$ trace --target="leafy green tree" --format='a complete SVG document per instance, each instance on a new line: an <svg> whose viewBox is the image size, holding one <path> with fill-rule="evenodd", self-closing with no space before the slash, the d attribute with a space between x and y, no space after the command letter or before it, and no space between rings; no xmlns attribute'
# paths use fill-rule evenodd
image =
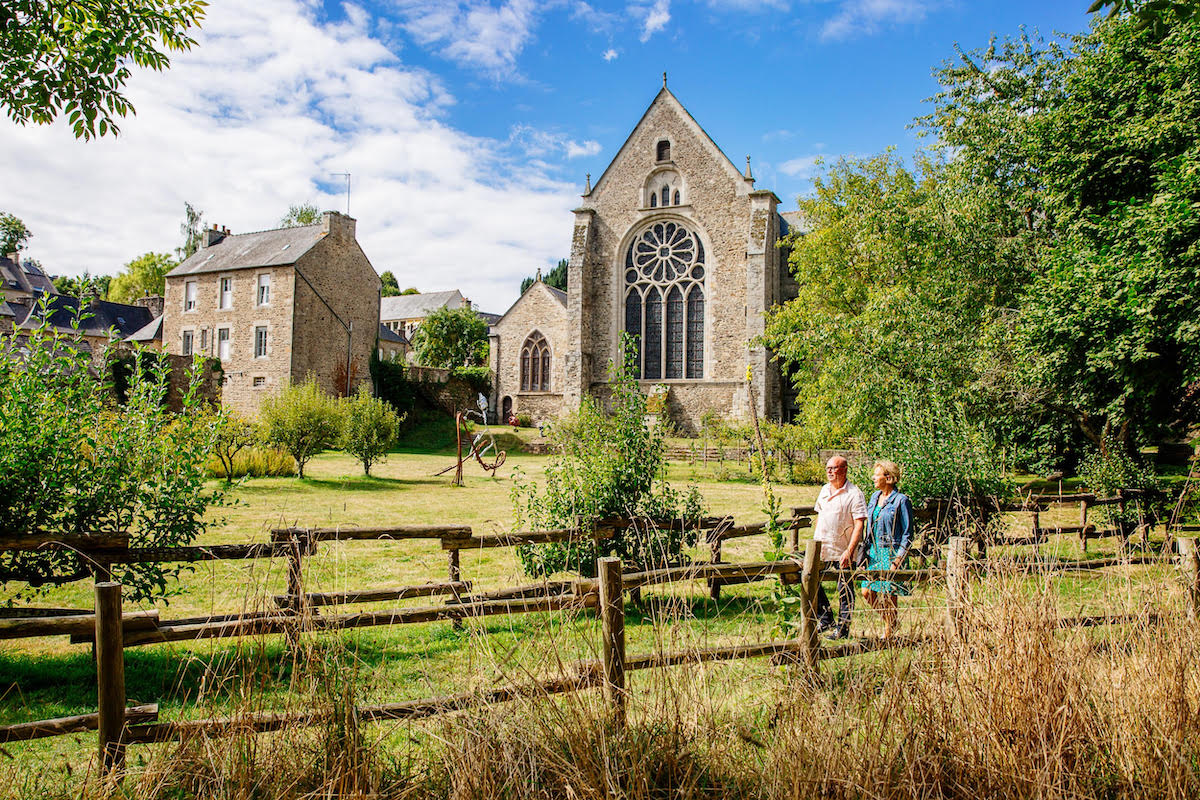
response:
<svg viewBox="0 0 1200 800"><path fill-rule="evenodd" d="M112 276L106 275L98 275L94 276L85 270L81 276L57 276L52 279L52 283L60 294L78 297L94 291L99 298L107 298Z"/></svg>
<svg viewBox="0 0 1200 800"><path fill-rule="evenodd" d="M116 121L135 109L121 90L132 74L131 65L161 71L169 66L168 52L188 50L196 43L187 32L201 23L206 3L201 0L8 0L0 6L0 104L15 123L49 124L65 113L76 137L86 139L120 131Z"/></svg>
<svg viewBox="0 0 1200 800"><path fill-rule="evenodd" d="M214 428L215 432L213 454L222 466L226 484L232 483L235 472L234 460L240 452L255 445L260 439L259 431L255 423L229 411L214 413Z"/></svg>
<svg viewBox="0 0 1200 800"><path fill-rule="evenodd" d="M92 575L89 563L69 548L72 540L83 536L128 533L132 547L169 547L189 544L208 529L208 509L223 502L223 492L205 488L205 463L212 446L214 432L210 415L205 413L199 393L200 369L192 369L180 412L172 415L163 405L170 378L165 360L149 359L146 369L133 369L124 404L114 408L111 388L96 378L91 354L78 348L73 334L41 327L24 338L0 337L0 476L0 529L12 536L43 536L64 542L68 547L52 551L0 553L0 578L9 602ZM113 564L113 577L124 585L130 599L163 600L174 590L170 583L184 567L175 564Z"/></svg>
<svg viewBox="0 0 1200 800"><path fill-rule="evenodd" d="M165 288L165 275L178 264L169 254L149 252L125 264L124 271L112 278L107 290L107 299L114 302L131 303L138 298L148 295L163 295Z"/></svg>
<svg viewBox="0 0 1200 800"><path fill-rule="evenodd" d="M381 284L382 282L381 295L384 297L396 296L401 294L396 277L392 271L387 270L380 274Z"/></svg>
<svg viewBox="0 0 1200 800"><path fill-rule="evenodd" d="M185 219L180 225L180 232L184 238L183 246L176 248L176 253L180 262L184 261L199 249L204 227L203 212L194 208L191 204L185 201Z"/></svg>
<svg viewBox="0 0 1200 800"><path fill-rule="evenodd" d="M355 457L363 464L365 475L369 475L371 466L388 452L395 444L404 415L399 415L385 400L374 398L365 387L344 402L344 417L340 448Z"/></svg>
<svg viewBox="0 0 1200 800"><path fill-rule="evenodd" d="M0 212L0 257L22 250L32 235L21 219L7 212Z"/></svg>
<svg viewBox="0 0 1200 800"><path fill-rule="evenodd" d="M481 366L487 363L488 349L488 324L468 307L453 309L442 307L427 316L414 333L413 344L420 364L432 367L450 368L466 366Z"/></svg>
<svg viewBox="0 0 1200 800"><path fill-rule="evenodd" d="M560 259L555 267L548 273L544 276L543 281L549 286L565 291L567 290L567 282L569 263L567 259ZM520 293L523 294L534 284L535 279L531 277L527 277L521 282Z"/></svg>
<svg viewBox="0 0 1200 800"><path fill-rule="evenodd" d="M263 437L266 443L284 450L295 459L299 476L303 478L306 464L317 454L336 445L342 428L341 410L337 399L322 390L315 380L311 378L300 384L288 386L264 401L260 409L260 422L263 427Z"/></svg>
<svg viewBox="0 0 1200 800"><path fill-rule="evenodd" d="M1179 434L1196 421L1200 410L1200 337L1191 312L1200 300L1200 267L1195 256L1200 234L1200 98L1194 90L1194 76L1200 72L1200 25L1145 26L1132 16L1120 15L1094 24L1092 31L1059 45L1023 35L962 56L937 74L944 88L934 99L934 112L924 121L977 183L1008 192L1030 226L1043 232L1037 243L1037 268L1013 320L1014 372L1030 403L1068 415L1098 447L1111 435L1130 452L1141 439Z"/></svg>
<svg viewBox="0 0 1200 800"><path fill-rule="evenodd" d="M288 211L280 221L280 227L286 228L310 225L320 222L322 215L317 206L308 203L297 205L290 205Z"/></svg>
<svg viewBox="0 0 1200 800"><path fill-rule="evenodd" d="M399 295L411 295L420 294L420 290L414 287L410 287L401 291Z"/></svg>

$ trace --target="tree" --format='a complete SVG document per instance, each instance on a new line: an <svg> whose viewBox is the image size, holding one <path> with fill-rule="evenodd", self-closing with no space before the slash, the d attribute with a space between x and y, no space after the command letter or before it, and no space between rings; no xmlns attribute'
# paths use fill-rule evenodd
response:
<svg viewBox="0 0 1200 800"><path fill-rule="evenodd" d="M49 124L65 113L76 137L86 139L120 132L116 120L135 110L121 90L132 74L131 65L161 71L169 66L168 52L189 50L196 42L188 34L189 29L199 26L204 14L204 0L8 0L0 6L0 105L15 123Z"/></svg>
<svg viewBox="0 0 1200 800"><path fill-rule="evenodd" d="M1182 434L1200 413L1200 334L1192 319L1200 297L1200 269L1195 254L1200 241L1200 99L1194 90L1194 77L1200 70L1200 25L1146 26L1127 14L1095 22L1091 32L1051 46L1024 35L966 55L938 72L943 88L926 123L980 183L1022 189L1016 197L1032 227L1041 227L1036 276L1021 299L1014 323L1015 364L1033 402L1070 415L1097 446L1113 438L1130 452L1141 439Z"/></svg>
<svg viewBox="0 0 1200 800"><path fill-rule="evenodd" d="M549 286L565 291L567 290L567 280L569 265L568 259L560 259L555 267L548 273L544 276L543 281ZM523 294L535 283L535 278L527 277L521 283L520 293Z"/></svg>
<svg viewBox="0 0 1200 800"><path fill-rule="evenodd" d="M420 290L414 287L410 287L401 291L399 295L411 295L420 294Z"/></svg>
<svg viewBox="0 0 1200 800"><path fill-rule="evenodd" d="M303 479L305 466L313 456L337 443L341 428L341 411L337 399L323 391L311 377L300 385L290 385L264 401L260 409L260 421L263 427L263 437L266 442L287 452L295 459L299 476Z"/></svg>
<svg viewBox="0 0 1200 800"><path fill-rule="evenodd" d="M99 298L107 298L112 276L106 275L100 275L92 276L86 269L81 276L57 276L52 279L52 283L60 294L78 297L94 292Z"/></svg>
<svg viewBox="0 0 1200 800"><path fill-rule="evenodd" d="M111 279L106 296L108 300L121 303L131 303L138 298L148 295L163 296L165 289L165 275L178 264L168 254L151 252L143 255L126 264L123 271Z"/></svg>
<svg viewBox="0 0 1200 800"><path fill-rule="evenodd" d="M214 424L215 433L213 453L222 466L226 484L232 483L235 470L234 460L238 453L247 448L254 446L259 441L259 433L256 425L233 412L222 412L215 415Z"/></svg>
<svg viewBox="0 0 1200 800"><path fill-rule="evenodd" d="M395 275L392 271L386 269L380 276L382 285L381 294L384 297L396 296L401 294Z"/></svg>
<svg viewBox="0 0 1200 800"><path fill-rule="evenodd" d="M395 443L404 415L400 415L384 400L373 397L364 386L351 398L345 401L343 429L341 439L341 449L357 458L363 465L365 475L369 475L372 464L386 454Z"/></svg>
<svg viewBox="0 0 1200 800"><path fill-rule="evenodd" d="M280 227L286 228L310 225L320 222L322 217L320 210L314 204L289 205L288 211L280 221Z"/></svg>
<svg viewBox="0 0 1200 800"><path fill-rule="evenodd" d="M0 256L5 256L11 253L21 251L32 235L21 219L9 213L0 212Z"/></svg>
<svg viewBox="0 0 1200 800"><path fill-rule="evenodd" d="M486 364L488 352L488 325L476 312L466 307L454 309L442 307L427 316L414 333L413 344L420 364L433 367L450 368L466 366L481 366Z"/></svg>
<svg viewBox="0 0 1200 800"><path fill-rule="evenodd" d="M184 238L183 246L175 249L180 262L184 261L199 249L204 227L203 212L196 209L189 203L185 201L185 220L180 225L180 231Z"/></svg>
<svg viewBox="0 0 1200 800"><path fill-rule="evenodd" d="M163 404L170 380L167 361L154 359L131 372L125 402L114 408L111 388L97 379L90 352L79 349L72 333L53 330L43 325L23 338L0 338L0 473L0 530L13 537L41 536L66 542L68 547L53 552L0 552L0 582L4 582L8 602L48 587L91 577L92 565L69 546L78 537L129 533L131 547L169 547L189 544L208 529L208 509L223 502L223 493L205 488L206 463L213 441L212 421L199 394L200 369L192 369L179 413L168 413ZM163 599L171 593L170 581L183 569L180 564L113 564L113 579L121 582L132 601Z"/></svg>

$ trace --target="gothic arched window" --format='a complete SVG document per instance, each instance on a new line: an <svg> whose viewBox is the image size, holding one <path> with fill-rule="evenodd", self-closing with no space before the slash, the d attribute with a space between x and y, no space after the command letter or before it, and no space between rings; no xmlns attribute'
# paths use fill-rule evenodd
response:
<svg viewBox="0 0 1200 800"><path fill-rule="evenodd" d="M650 204L649 202L651 208L657 208L657 193L651 193L650 198Z"/></svg>
<svg viewBox="0 0 1200 800"><path fill-rule="evenodd" d="M677 222L661 221L652 224L634 238L627 252L626 262L625 331L638 340L639 377L647 380L703 378L704 346L704 294L705 260L704 248L698 236Z"/></svg>
<svg viewBox="0 0 1200 800"><path fill-rule="evenodd" d="M661 191L661 205L665 207L670 204L670 190L668 185L663 185Z"/></svg>
<svg viewBox="0 0 1200 800"><path fill-rule="evenodd" d="M539 331L534 331L527 339L522 348L520 357L521 391L550 391L551 357L549 345Z"/></svg>
<svg viewBox="0 0 1200 800"><path fill-rule="evenodd" d="M679 190L675 190L673 196L673 205L681 205L681 195Z"/></svg>

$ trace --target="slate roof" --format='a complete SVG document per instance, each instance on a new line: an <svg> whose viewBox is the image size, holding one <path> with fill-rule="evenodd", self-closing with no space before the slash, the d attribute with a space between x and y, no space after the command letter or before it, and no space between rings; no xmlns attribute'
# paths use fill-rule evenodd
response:
<svg viewBox="0 0 1200 800"><path fill-rule="evenodd" d="M83 301L85 311L89 316L79 322L78 331L85 336L108 336L110 330L123 339L145 327L151 320L151 311L143 307L88 298ZM64 331L72 331L74 321L80 312L80 298L66 295L51 295L46 300L44 311L40 304L32 304L19 326L28 329L37 327L43 319L53 328Z"/></svg>
<svg viewBox="0 0 1200 800"><path fill-rule="evenodd" d="M378 339L381 341L391 342L408 345L408 341L403 335L387 327L381 323L379 327Z"/></svg>
<svg viewBox="0 0 1200 800"><path fill-rule="evenodd" d="M24 291L31 293L38 293L55 294L56 292L52 282L38 266L16 262L12 259L5 256L0 256L0 289Z"/></svg>
<svg viewBox="0 0 1200 800"><path fill-rule="evenodd" d="M460 291L456 290L394 296L381 298L381 308L380 319L387 321L394 320L423 318L433 311L446 306L457 298L459 305L463 305L463 298Z"/></svg>
<svg viewBox="0 0 1200 800"><path fill-rule="evenodd" d="M490 326L499 321L502 317L502 315L493 313L476 311L476 314Z"/></svg>
<svg viewBox="0 0 1200 800"><path fill-rule="evenodd" d="M567 304L567 293L564 291L554 287L547 285L544 287L549 290L556 300L557 300L565 307Z"/></svg>
<svg viewBox="0 0 1200 800"><path fill-rule="evenodd" d="M125 341L142 343L162 340L162 329L163 315L160 314L144 326L125 338Z"/></svg>
<svg viewBox="0 0 1200 800"><path fill-rule="evenodd" d="M239 269L290 265L298 260L324 237L323 225L319 223L312 225L277 229L241 234L229 234L215 244L202 248L168 273L166 277L176 277L206 273L230 271Z"/></svg>

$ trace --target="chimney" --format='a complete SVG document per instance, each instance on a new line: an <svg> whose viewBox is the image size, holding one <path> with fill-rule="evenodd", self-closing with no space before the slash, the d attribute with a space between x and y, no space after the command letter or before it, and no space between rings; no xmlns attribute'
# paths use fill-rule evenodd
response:
<svg viewBox="0 0 1200 800"><path fill-rule="evenodd" d="M354 241L356 234L356 219L335 211L327 211L322 214L322 230L327 235L332 235Z"/></svg>
<svg viewBox="0 0 1200 800"><path fill-rule="evenodd" d="M164 297L160 295L147 295L134 300L133 305L147 308L150 312L152 317L156 318L162 315L164 310Z"/></svg>
<svg viewBox="0 0 1200 800"><path fill-rule="evenodd" d="M208 247L217 244L229 233L227 229L218 229L218 226L214 223L211 228L204 231L201 237L200 247Z"/></svg>

